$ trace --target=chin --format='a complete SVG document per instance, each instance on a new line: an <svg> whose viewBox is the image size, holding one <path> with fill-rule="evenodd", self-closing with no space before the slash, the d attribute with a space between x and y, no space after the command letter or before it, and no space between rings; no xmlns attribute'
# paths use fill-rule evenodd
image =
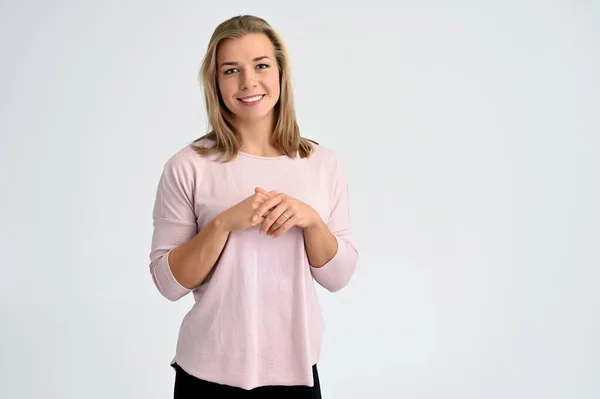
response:
<svg viewBox="0 0 600 399"><path fill-rule="evenodd" d="M255 122L260 121L264 119L268 116L268 112L267 114L257 115L244 115L238 116L238 119L248 122Z"/></svg>
<svg viewBox="0 0 600 399"><path fill-rule="evenodd" d="M241 120L254 122L252 121L259 121L264 119L270 116L270 114L274 113L274 108L272 108L265 112L242 112L236 116Z"/></svg>

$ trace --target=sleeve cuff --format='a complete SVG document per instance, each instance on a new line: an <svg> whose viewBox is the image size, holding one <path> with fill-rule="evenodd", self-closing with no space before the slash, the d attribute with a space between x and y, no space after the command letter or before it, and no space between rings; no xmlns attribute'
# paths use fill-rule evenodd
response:
<svg viewBox="0 0 600 399"><path fill-rule="evenodd" d="M337 251L333 258L321 267L316 267L310 266L311 272L313 276L323 287L332 292L335 292L347 285L356 268L357 254L353 247L339 237L334 235L337 241Z"/></svg>
<svg viewBox="0 0 600 399"><path fill-rule="evenodd" d="M182 286L176 279L173 274L168 261L171 250L160 258L154 269L153 276L158 289L166 298L172 301L176 301L193 290Z"/></svg>

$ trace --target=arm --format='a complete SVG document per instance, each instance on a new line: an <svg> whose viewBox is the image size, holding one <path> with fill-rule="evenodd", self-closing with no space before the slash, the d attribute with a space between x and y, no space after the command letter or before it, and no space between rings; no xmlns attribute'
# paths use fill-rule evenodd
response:
<svg viewBox="0 0 600 399"><path fill-rule="evenodd" d="M310 265L315 268L323 267L326 264L334 257L337 252L338 246L336 237L332 234L326 224L321 219L317 224L303 229L305 245L305 247Z"/></svg>
<svg viewBox="0 0 600 399"><path fill-rule="evenodd" d="M348 187L345 171L338 160L333 176L333 202L330 216L326 224L322 222L304 229L305 246L309 261L312 275L318 283L331 292L335 292L346 286L349 282L356 269L358 254L352 236L350 217Z"/></svg>
<svg viewBox="0 0 600 399"><path fill-rule="evenodd" d="M162 295L172 301L177 301L202 283L213 267L226 243L229 233L221 227L220 217L216 218L205 226L201 231L197 233L196 218L193 205L194 170L179 162L170 161L166 165L160 180L153 211L154 229L152 239L152 248L150 254L150 270L154 283Z"/></svg>
<svg viewBox="0 0 600 399"><path fill-rule="evenodd" d="M205 226L194 238L172 250L169 255L168 263L176 280L185 288L189 290L197 287L203 282L217 261L226 243L230 232L223 228L219 216Z"/></svg>

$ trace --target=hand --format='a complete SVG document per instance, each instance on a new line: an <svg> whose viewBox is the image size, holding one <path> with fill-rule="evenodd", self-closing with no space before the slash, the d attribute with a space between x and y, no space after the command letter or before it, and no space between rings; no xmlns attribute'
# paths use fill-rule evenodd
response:
<svg viewBox="0 0 600 399"><path fill-rule="evenodd" d="M270 195L270 197L259 206L254 212L252 218L253 223L261 223L259 233L278 237L294 226L305 228L315 225L321 222L319 214L309 205L301 201L282 193L272 195L258 186L255 190L257 194Z"/></svg>
<svg viewBox="0 0 600 399"><path fill-rule="evenodd" d="M221 222L221 226L227 231L242 231L260 224L264 219L262 218L252 219L253 212L261 206L268 199L278 194L276 190L269 192L263 191L259 192L257 191L252 195L221 213L219 216Z"/></svg>

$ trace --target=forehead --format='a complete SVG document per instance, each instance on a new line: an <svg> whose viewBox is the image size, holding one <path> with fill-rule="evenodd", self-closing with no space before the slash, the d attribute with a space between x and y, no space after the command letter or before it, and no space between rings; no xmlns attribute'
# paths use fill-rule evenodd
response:
<svg viewBox="0 0 600 399"><path fill-rule="evenodd" d="M253 58L266 55L274 59L274 49L273 45L267 36L262 33L249 33L240 38L234 39L227 39L220 43L217 53L217 63L232 61L239 62L251 62Z"/></svg>

